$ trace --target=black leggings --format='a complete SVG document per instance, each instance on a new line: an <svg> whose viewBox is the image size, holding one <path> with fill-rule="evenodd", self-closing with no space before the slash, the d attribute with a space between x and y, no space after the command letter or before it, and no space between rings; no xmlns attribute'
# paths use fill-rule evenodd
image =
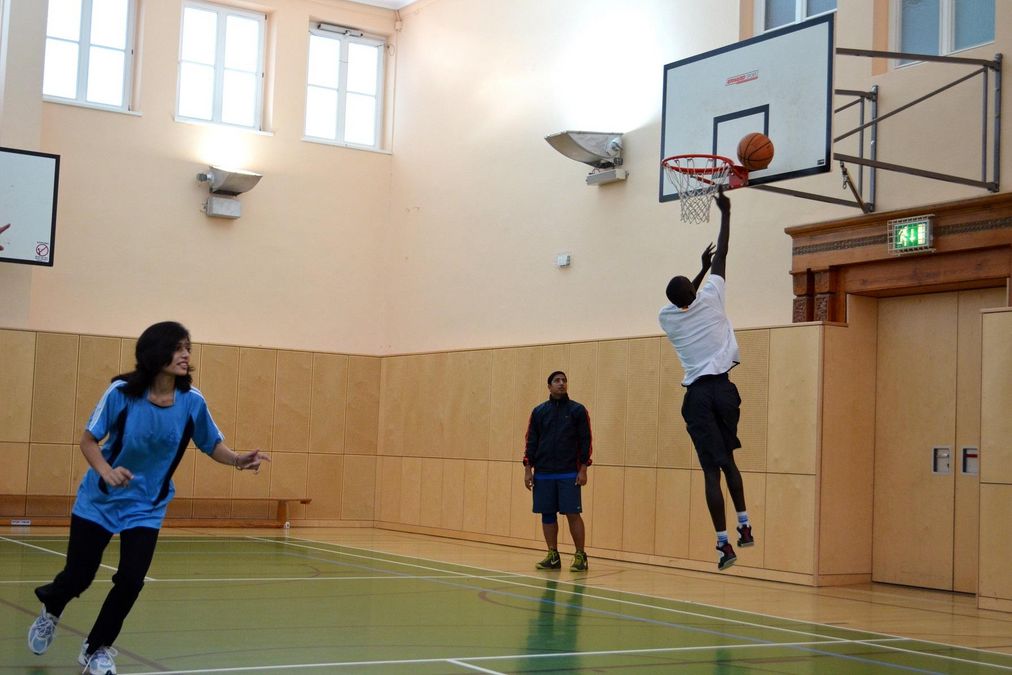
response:
<svg viewBox="0 0 1012 675"><path fill-rule="evenodd" d="M112 579L113 585L87 638L90 653L102 646L111 646L120 633L123 624L142 588L154 554L159 530L154 528L138 527L125 530L120 533L120 564ZM60 616L66 606L73 598L78 597L90 586L102 561L102 555L113 534L94 522L74 515L71 520L70 536L65 567L55 578L53 582L35 589L35 593L51 615Z"/></svg>

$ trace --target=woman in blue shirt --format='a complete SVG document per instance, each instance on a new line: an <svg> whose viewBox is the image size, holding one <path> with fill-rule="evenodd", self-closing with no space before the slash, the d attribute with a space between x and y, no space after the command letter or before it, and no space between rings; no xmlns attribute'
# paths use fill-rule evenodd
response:
<svg viewBox="0 0 1012 675"><path fill-rule="evenodd" d="M91 467L81 482L73 508L65 568L51 582L34 590L44 607L29 631L29 647L36 655L46 652L53 640L56 625L66 605L90 586L100 565L104 550L114 534L120 534L120 563L111 588L77 660L91 675L116 675L112 645L143 586L166 510L175 493L171 478L191 441L217 462L234 466L237 470L256 469L269 457L257 450L239 454L227 447L200 391L192 386L190 362L191 345L188 330L177 322L161 322L148 327L137 340L135 371L116 376L97 404L82 435L80 448Z"/></svg>

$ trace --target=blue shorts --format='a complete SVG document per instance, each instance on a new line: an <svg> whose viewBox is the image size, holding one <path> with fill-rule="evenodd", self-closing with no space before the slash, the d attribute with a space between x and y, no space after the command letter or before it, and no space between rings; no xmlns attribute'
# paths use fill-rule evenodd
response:
<svg viewBox="0 0 1012 675"><path fill-rule="evenodd" d="M581 486L576 484L576 474L550 474L540 477L535 473L533 487L533 513L552 514L558 513L567 514L582 513ZM555 476L566 476L559 478Z"/></svg>

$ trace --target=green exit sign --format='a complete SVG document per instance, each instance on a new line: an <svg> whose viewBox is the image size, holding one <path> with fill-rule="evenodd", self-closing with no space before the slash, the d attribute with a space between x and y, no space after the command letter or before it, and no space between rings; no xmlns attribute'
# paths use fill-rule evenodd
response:
<svg viewBox="0 0 1012 675"><path fill-rule="evenodd" d="M888 237L889 251L894 254L899 255L903 254L933 251L932 245L933 215L899 219L888 221Z"/></svg>

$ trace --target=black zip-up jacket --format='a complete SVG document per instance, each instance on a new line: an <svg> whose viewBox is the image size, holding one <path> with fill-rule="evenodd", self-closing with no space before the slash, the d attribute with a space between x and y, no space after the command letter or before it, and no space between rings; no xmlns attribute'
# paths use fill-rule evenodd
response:
<svg viewBox="0 0 1012 675"><path fill-rule="evenodd" d="M583 405L570 399L568 395L558 399L550 399L534 408L531 415L526 436L526 445L523 461L524 465L533 467L538 473L570 473L578 470L581 465L591 466L592 438L589 413Z"/></svg>

